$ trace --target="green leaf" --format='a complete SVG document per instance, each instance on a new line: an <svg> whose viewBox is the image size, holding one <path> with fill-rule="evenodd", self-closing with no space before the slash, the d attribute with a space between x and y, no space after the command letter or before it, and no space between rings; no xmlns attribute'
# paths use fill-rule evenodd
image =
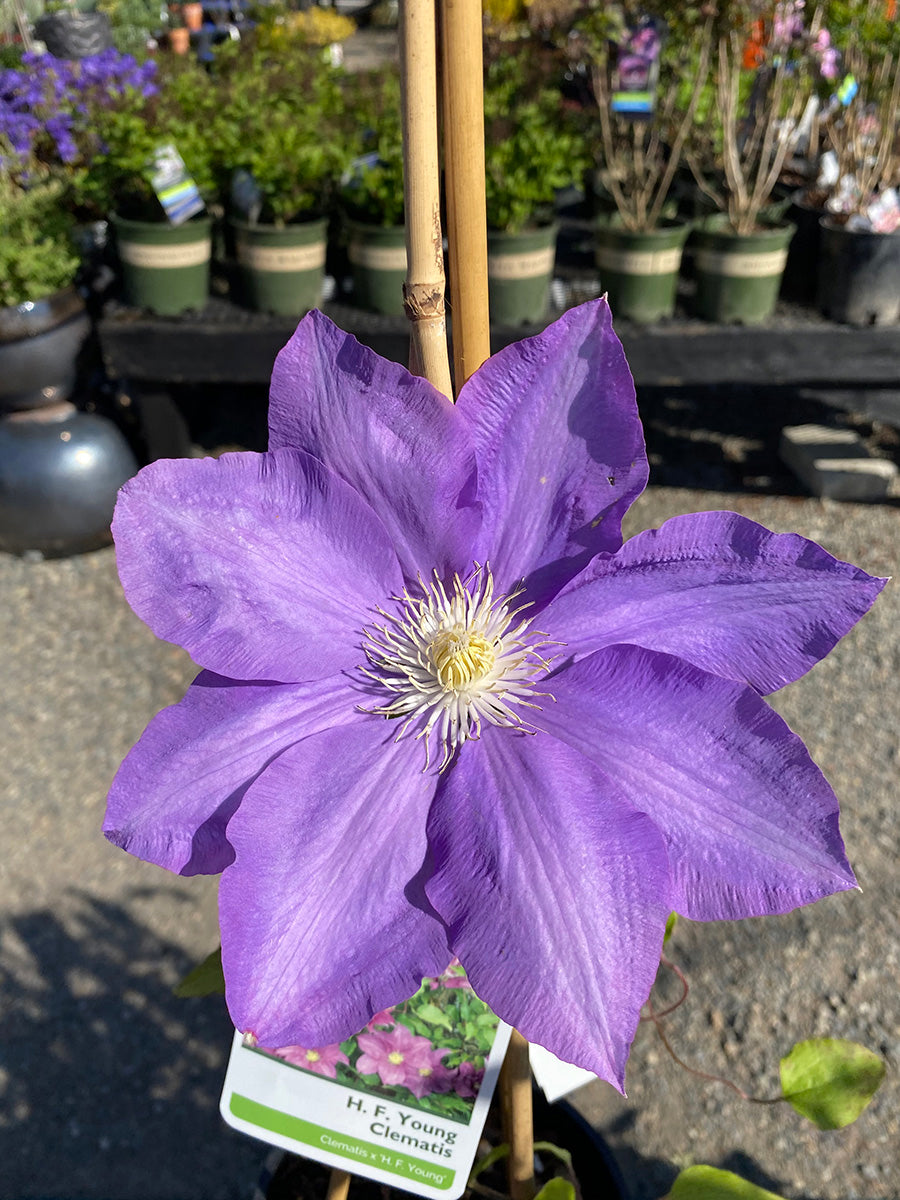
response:
<svg viewBox="0 0 900 1200"><path fill-rule="evenodd" d="M447 1029L451 1028L451 1023L448 1017L439 1007L432 1003L428 1003L417 1006L416 1014L424 1021L432 1025L437 1025Z"/></svg>
<svg viewBox="0 0 900 1200"><path fill-rule="evenodd" d="M884 1078L885 1066L879 1056L862 1045L843 1039L817 1038L797 1043L780 1064L781 1085L784 1097L794 1109L824 1130L841 1128L855 1121L867 1106Z"/></svg>
<svg viewBox="0 0 900 1200"><path fill-rule="evenodd" d="M573 1184L567 1180L558 1177L551 1180L541 1188L534 1200L576 1200L576 1193Z"/></svg>
<svg viewBox="0 0 900 1200"><path fill-rule="evenodd" d="M774 1193L759 1187L731 1172L704 1165L696 1165L680 1172L665 1200L784 1200Z"/></svg>
<svg viewBox="0 0 900 1200"><path fill-rule="evenodd" d="M189 972L174 989L174 995L178 998L190 998L225 993L225 985L221 957L221 948L220 946Z"/></svg>
<svg viewBox="0 0 900 1200"><path fill-rule="evenodd" d="M571 1183L562 1179L555 1179L548 1182L534 1200L576 1200L576 1193ZM496 1163L509 1156L510 1148L506 1142L494 1147L480 1160L473 1166L469 1180L469 1186L481 1174ZM571 1153L566 1149L544 1141L534 1141L534 1152L552 1154L563 1163L574 1180L574 1173Z"/></svg>
<svg viewBox="0 0 900 1200"><path fill-rule="evenodd" d="M669 914L666 922L664 936L663 947L667 944L674 932L678 919L678 914L674 911Z"/></svg>
<svg viewBox="0 0 900 1200"><path fill-rule="evenodd" d="M477 1177L496 1163L509 1155L510 1149L509 1144L505 1143L501 1143L494 1147L481 1159L474 1164L470 1173L469 1182L470 1185Z"/></svg>
<svg viewBox="0 0 900 1200"><path fill-rule="evenodd" d="M539 1153L548 1153L554 1156L564 1164L570 1173L574 1174L573 1163L571 1153L566 1149L545 1141L535 1141L534 1146L535 1151Z"/></svg>

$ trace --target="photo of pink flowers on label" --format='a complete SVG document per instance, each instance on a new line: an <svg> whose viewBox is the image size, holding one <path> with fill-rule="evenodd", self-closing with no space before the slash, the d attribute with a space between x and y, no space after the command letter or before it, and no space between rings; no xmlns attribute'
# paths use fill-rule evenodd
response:
<svg viewBox="0 0 900 1200"><path fill-rule="evenodd" d="M420 1109L445 1119L467 1124L484 1076L485 1062L497 1031L498 1019L472 991L461 965L455 960L441 976L425 979L419 991L409 1000L375 1014L363 1031L339 1044L313 1048L294 1045L270 1048L256 1047L259 1052L272 1055L297 1068L392 1101Z"/></svg>

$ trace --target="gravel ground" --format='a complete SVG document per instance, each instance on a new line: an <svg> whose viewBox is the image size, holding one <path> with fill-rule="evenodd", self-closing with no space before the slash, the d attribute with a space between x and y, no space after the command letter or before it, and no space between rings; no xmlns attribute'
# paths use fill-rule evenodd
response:
<svg viewBox="0 0 900 1200"><path fill-rule="evenodd" d="M118 762L154 712L179 698L194 669L184 653L156 640L124 606L110 549L80 558L33 563L0 556L0 638L5 649L5 714L0 730L0 799L4 832L0 894L0 1002L4 1031L0 1077L0 1197L4 1200L216 1200L249 1195L264 1149L225 1128L216 1112L230 1028L219 1000L175 1002L169 990L186 969L216 944L215 880L175 878L113 850L98 834L104 796ZM844 802L844 836L863 888L781 919L709 926L679 924L671 954L690 977L691 995L667 1026L682 1058L710 1072L725 1072L758 1095L776 1090L778 1058L803 1036L831 1034L859 1039L886 1056L890 1072L882 1091L857 1125L841 1133L819 1133L786 1108L746 1105L720 1086L702 1084L670 1062L650 1027L640 1029L632 1060L627 1104L600 1083L576 1092L575 1102L608 1137L621 1161L634 1200L662 1196L680 1164L703 1162L732 1167L795 1200L881 1200L899 1196L897 931L900 915L893 820L900 741L897 725L897 590L889 588L867 620L810 676L775 698L775 704L808 744ZM760 458L752 435L714 463L723 493L653 486L633 510L632 532L684 511L730 506L776 529L799 531L878 575L895 571L900 518L896 506L840 506L795 496L749 492L778 490L779 469L733 450L742 444ZM667 446L651 437L657 479L683 481L685 454L671 455L671 429L666 425ZM648 417L685 410L658 398ZM686 440L718 445L715 425ZM688 405L687 424L703 426L703 411Z"/></svg>

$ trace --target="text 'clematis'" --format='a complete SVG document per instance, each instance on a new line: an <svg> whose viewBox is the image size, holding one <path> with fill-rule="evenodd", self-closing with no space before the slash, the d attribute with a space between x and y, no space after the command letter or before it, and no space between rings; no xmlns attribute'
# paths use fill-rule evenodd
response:
<svg viewBox="0 0 900 1200"><path fill-rule="evenodd" d="M362 347L317 312L306 317L276 361L271 387L269 452L154 463L123 488L113 527L127 600L158 636L183 646L203 669L182 702L156 716L113 781L105 824L106 837L132 853L182 874L221 872L220 917L228 1004L234 1023L266 1045L321 1046L341 1041L459 957L477 994L528 1038L622 1087L627 1053L658 965L667 913L707 920L780 913L855 884L839 835L837 799L799 740L760 697L805 674L867 610L884 584L799 536L775 534L732 512L686 515L622 544L621 516L646 485L648 470L633 385L605 300L571 310L539 336L508 347L485 363L451 404L424 381Z"/></svg>

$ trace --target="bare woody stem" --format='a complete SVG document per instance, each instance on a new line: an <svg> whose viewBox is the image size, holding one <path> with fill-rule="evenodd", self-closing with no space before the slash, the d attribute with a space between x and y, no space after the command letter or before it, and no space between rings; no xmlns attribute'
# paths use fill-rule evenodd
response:
<svg viewBox="0 0 900 1200"><path fill-rule="evenodd" d="M499 1079L499 1091L505 1139L509 1145L508 1172L510 1200L533 1200L536 1190L534 1175L534 1148L531 1079L528 1044L523 1035L513 1031Z"/></svg>
<svg viewBox="0 0 900 1200"><path fill-rule="evenodd" d="M440 206L440 182L438 154L436 28L435 0L403 0L400 10L400 42L404 167L404 194L407 254L407 278L404 288L404 306L411 325L411 368L427 379L448 398L452 395L445 312L445 284Z"/></svg>
<svg viewBox="0 0 900 1200"><path fill-rule="evenodd" d="M657 183L656 194L648 219L648 227L653 229L658 221L681 158L684 145L691 128L702 90L705 85L708 71L712 40L712 18L708 18L702 33L700 58L695 71L694 82L688 106L680 119L675 137L670 148L668 159L664 173ZM669 123L667 110L665 125ZM670 94L674 97L674 88Z"/></svg>

